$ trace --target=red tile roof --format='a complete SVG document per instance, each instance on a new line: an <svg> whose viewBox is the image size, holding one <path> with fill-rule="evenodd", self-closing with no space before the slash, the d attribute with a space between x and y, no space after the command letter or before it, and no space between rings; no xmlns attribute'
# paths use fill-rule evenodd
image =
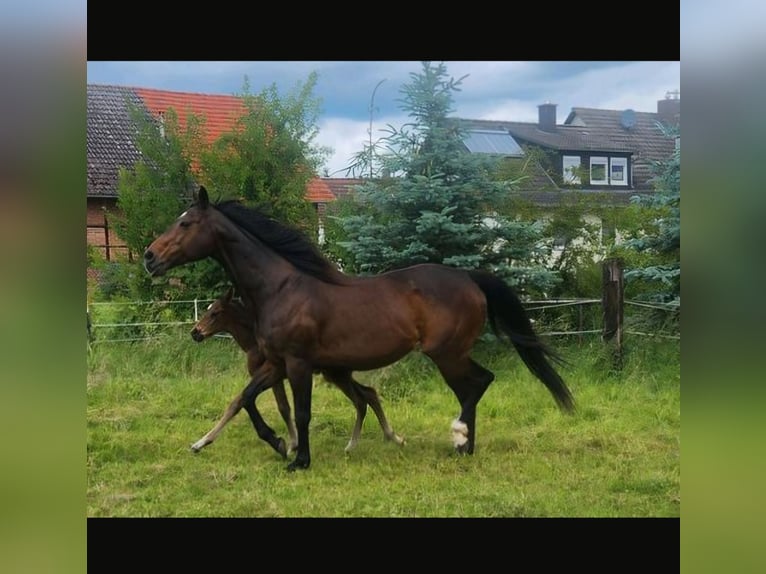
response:
<svg viewBox="0 0 766 574"><path fill-rule="evenodd" d="M337 198L336 197L331 190L326 181L319 178L315 178L308 182L306 196L307 200L313 203L321 203L333 201Z"/></svg>
<svg viewBox="0 0 766 574"><path fill-rule="evenodd" d="M178 116L179 126L182 130L186 127L187 119L190 113L205 118L204 128L206 143L212 143L224 133L231 130L235 125L238 118L248 111L242 99L236 96L204 94L171 91L143 88L134 88L135 93L143 100L146 106L153 115L158 116L172 107Z"/></svg>
<svg viewBox="0 0 766 574"><path fill-rule="evenodd" d="M173 108L178 116L179 127L184 130L189 113L205 118L205 139L208 144L212 143L226 132L231 130L236 124L237 119L247 112L247 108L242 99L236 96L204 94L141 88L133 88L153 115L158 116L169 108ZM321 179L315 177L307 185L306 199L313 203L321 203L335 200L335 196Z"/></svg>
<svg viewBox="0 0 766 574"><path fill-rule="evenodd" d="M190 113L205 118L204 127L205 141L209 144L234 127L237 120L248 110L241 97L229 95L193 93L146 88L107 86L88 84L88 195L116 197L117 170L120 166L131 167L140 156L130 135L130 120L126 109L125 98L139 99L154 117L158 117L172 107L178 116L179 127L184 130ZM326 183L317 177L308 182L306 199L313 203L333 202L336 197Z"/></svg>

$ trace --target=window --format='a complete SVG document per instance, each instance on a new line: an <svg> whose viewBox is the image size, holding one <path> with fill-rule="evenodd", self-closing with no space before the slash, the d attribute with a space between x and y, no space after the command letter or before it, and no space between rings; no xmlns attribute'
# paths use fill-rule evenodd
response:
<svg viewBox="0 0 766 574"><path fill-rule="evenodd" d="M580 184L581 182L579 174L579 171L581 164L580 156L571 156L563 155L563 182L566 184Z"/></svg>
<svg viewBox="0 0 766 574"><path fill-rule="evenodd" d="M621 185L626 186L628 185L627 170L627 158L611 158L610 163L610 183L613 185Z"/></svg>
<svg viewBox="0 0 766 574"><path fill-rule="evenodd" d="M608 159L605 157L590 157L590 183L597 185L608 185L607 174Z"/></svg>

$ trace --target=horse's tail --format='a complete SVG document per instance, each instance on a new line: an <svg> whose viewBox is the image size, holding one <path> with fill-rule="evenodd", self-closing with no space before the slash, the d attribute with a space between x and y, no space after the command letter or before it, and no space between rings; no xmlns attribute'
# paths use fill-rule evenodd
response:
<svg viewBox="0 0 766 574"><path fill-rule="evenodd" d="M508 337L529 369L550 391L559 407L566 412L573 412L575 408L574 400L567 386L551 364L551 360L560 364L566 363L558 354L543 343L535 333L526 311L516 293L500 278L484 271L469 271L470 277L483 291L487 300L487 312L490 325L496 335L503 333Z"/></svg>

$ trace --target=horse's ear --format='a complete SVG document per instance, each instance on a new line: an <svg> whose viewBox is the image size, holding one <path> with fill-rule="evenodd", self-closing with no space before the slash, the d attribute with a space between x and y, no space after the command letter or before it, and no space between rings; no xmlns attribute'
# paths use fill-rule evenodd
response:
<svg viewBox="0 0 766 574"><path fill-rule="evenodd" d="M235 288L231 285L224 296L224 299L226 303L230 302L234 294Z"/></svg>
<svg viewBox="0 0 766 574"><path fill-rule="evenodd" d="M207 208L209 204L209 199L207 191L205 187L201 185L198 192L197 201L198 205L203 209Z"/></svg>

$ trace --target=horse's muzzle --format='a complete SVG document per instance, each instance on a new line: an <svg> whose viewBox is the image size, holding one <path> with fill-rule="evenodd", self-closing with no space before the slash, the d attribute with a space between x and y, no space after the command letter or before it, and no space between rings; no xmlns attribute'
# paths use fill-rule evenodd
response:
<svg viewBox="0 0 766 574"><path fill-rule="evenodd" d="M163 275L165 271L165 267L162 263L157 260L154 254L151 250L145 250L143 258L143 264L146 271L152 276L159 276Z"/></svg>
<svg viewBox="0 0 766 574"><path fill-rule="evenodd" d="M197 328L195 327L191 332L191 337L197 342L202 342L205 338L204 334Z"/></svg>

